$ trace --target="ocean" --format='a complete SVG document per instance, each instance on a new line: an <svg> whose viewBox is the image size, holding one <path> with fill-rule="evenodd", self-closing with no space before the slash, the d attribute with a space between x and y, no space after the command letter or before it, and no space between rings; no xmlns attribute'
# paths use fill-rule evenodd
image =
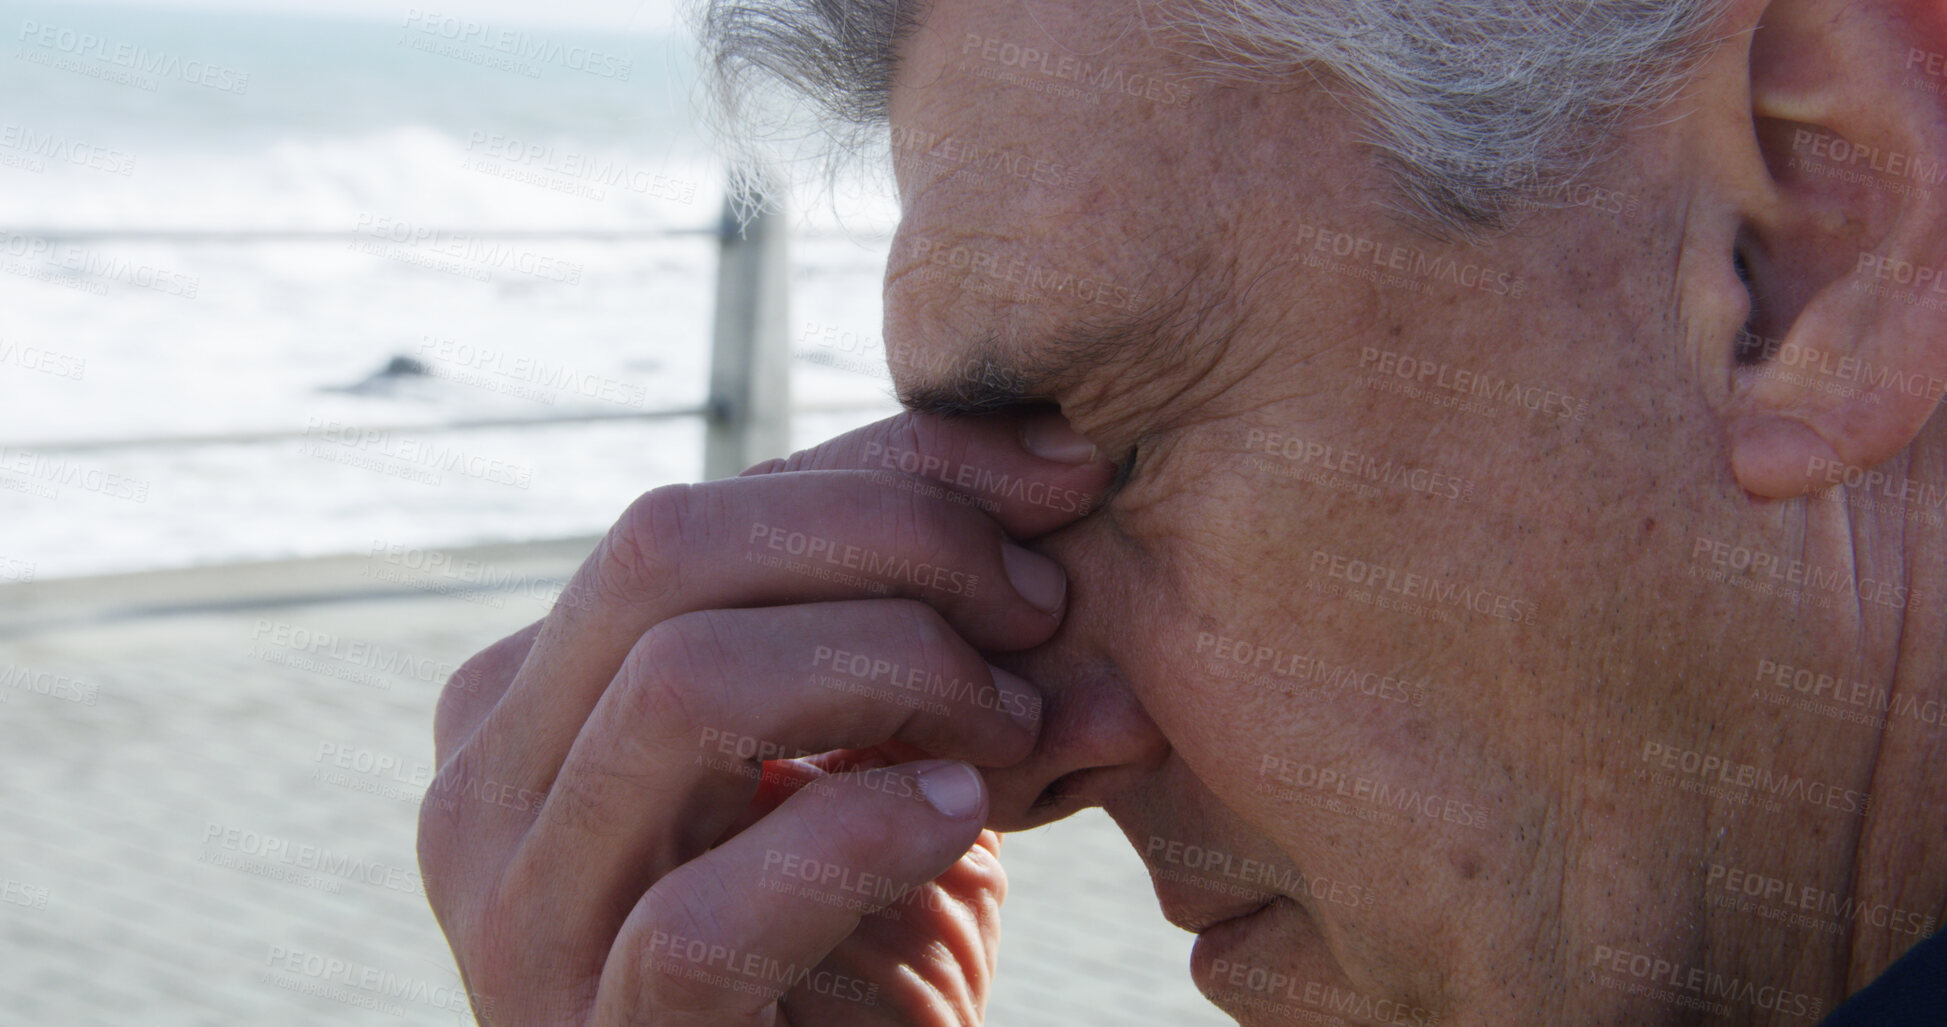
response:
<svg viewBox="0 0 1947 1027"><path fill-rule="evenodd" d="M707 388L716 240L725 172L700 121L694 56L681 32L597 33L505 23L471 24L405 6L390 20L28 3L0 7L0 582L285 557L600 533L643 490L700 476L702 429L694 419L444 431L442 422L698 406ZM793 390L799 402L842 408L795 418L799 446L894 411L877 333L890 204L809 198L793 214ZM183 445L121 445L252 432L293 432L296 438Z"/></svg>

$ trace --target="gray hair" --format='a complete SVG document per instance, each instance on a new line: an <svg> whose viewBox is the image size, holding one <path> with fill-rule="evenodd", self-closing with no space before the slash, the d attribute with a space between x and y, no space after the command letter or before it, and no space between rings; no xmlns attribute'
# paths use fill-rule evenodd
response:
<svg viewBox="0 0 1947 1027"><path fill-rule="evenodd" d="M1218 78L1268 80L1311 74L1364 105L1366 141L1401 188L1403 214L1432 228L1467 234L1504 225L1508 215L1589 166L1628 116L1662 106L1676 96L1691 69L1716 41L1710 35L1729 0L1150 0L1145 15L1152 32L1199 60ZM709 86L735 140L780 139L809 112L818 132L857 152L867 130L884 121L898 44L916 24L927 0L695 0ZM775 107L778 85L791 100Z"/></svg>

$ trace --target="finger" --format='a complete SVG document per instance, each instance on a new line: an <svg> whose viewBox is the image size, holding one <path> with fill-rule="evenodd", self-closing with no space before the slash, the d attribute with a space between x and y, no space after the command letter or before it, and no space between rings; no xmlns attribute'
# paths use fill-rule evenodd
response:
<svg viewBox="0 0 1947 1027"><path fill-rule="evenodd" d="M762 764L755 793L712 842L710 848L739 833L769 814L804 785L833 774L872 769L927 759L929 755L916 747L891 742L863 749L839 749L801 758L765 760ZM892 758L885 754L895 748L910 754L900 758Z"/></svg>
<svg viewBox="0 0 1947 1027"><path fill-rule="evenodd" d="M497 704L511 684L540 630L542 622L537 621L492 644L463 663L445 684L438 700L434 722L435 766L442 765L448 756L470 737L490 710Z"/></svg>
<svg viewBox="0 0 1947 1027"><path fill-rule="evenodd" d="M650 1022L673 1025L771 1025L777 998L801 986L851 1003L863 1013L878 1003L877 983L819 966L857 926L864 912L901 900L955 864L975 841L987 808L985 785L967 764L940 761L834 776L800 791L769 818L660 880L631 912L603 969L596 1007L597 1023Z"/></svg>
<svg viewBox="0 0 1947 1027"><path fill-rule="evenodd" d="M998 858L999 835L984 829L974 845L946 872L886 908L868 915L821 966L879 984L878 1001L867 1016L845 999L801 984L781 1001L795 1024L846 1024L861 1027L905 1027L917 1023L983 1024L986 1003L993 986L1000 940L1000 915L1007 889L1006 876Z"/></svg>
<svg viewBox="0 0 1947 1027"><path fill-rule="evenodd" d="M993 767L1012 765L1033 751L1042 699L1028 683L988 665L926 605L908 601L882 601L691 613L656 626L638 645L586 724L505 876L504 890L536 915L524 933L539 950L558 953L566 971L599 952L579 951L592 938L609 938L651 883L711 848L752 804L767 762L900 740L928 754ZM789 791L789 781L773 776L778 792Z"/></svg>
<svg viewBox="0 0 1947 1027"><path fill-rule="evenodd" d="M879 421L783 459L770 461L744 472L746 476L808 470L865 470L880 473L887 487L924 490L933 482L994 517L1013 538L1034 538L1094 511L1115 473L1115 465L1088 440L1075 432L1057 410L1040 410L950 418L909 412Z"/></svg>
<svg viewBox="0 0 1947 1027"><path fill-rule="evenodd" d="M1038 644L1053 634L1065 599L1065 574L1056 563L1012 544L991 518L965 506L875 488L862 481L867 472L820 471L733 479L655 492L636 503L576 574L565 593L580 597L553 610L511 687L476 736L484 765L534 791L546 791L590 712L635 642L655 624L697 610L847 600L884 595L921 599L940 610L952 628L982 650L1014 650Z"/></svg>

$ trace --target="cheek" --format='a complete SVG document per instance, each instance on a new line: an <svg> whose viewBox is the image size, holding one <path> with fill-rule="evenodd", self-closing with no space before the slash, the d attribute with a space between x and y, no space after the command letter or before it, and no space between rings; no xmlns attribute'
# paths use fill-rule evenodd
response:
<svg viewBox="0 0 1947 1027"><path fill-rule="evenodd" d="M1341 714L1296 701L1289 680L1293 643L1285 636L1297 627L1281 600L1275 574L1249 581L1209 537L1191 538L1162 523L1160 507L1145 506L1136 515L1120 508L1052 541L1049 550L1070 568L1072 627L1094 639L1121 668L1137 701L1185 763L1223 803L1241 811L1264 806L1267 796L1262 769L1296 750L1316 750L1322 724L1342 725Z"/></svg>
<svg viewBox="0 0 1947 1027"><path fill-rule="evenodd" d="M1114 646L1138 700L1184 762L1214 796L1306 870L1375 897L1392 895L1397 916L1412 906L1396 882L1468 881L1532 825L1516 823L1520 789L1501 767L1510 753L1493 740L1515 726L1485 715L1488 682L1453 669L1454 634L1410 625L1313 587L1330 574L1313 573L1307 563L1325 511L1295 503L1239 502L1214 484L1179 504L1152 504L1120 522L1130 534L1096 540L1086 572L1112 584ZM1326 919L1355 921L1370 910L1346 910L1324 904Z"/></svg>

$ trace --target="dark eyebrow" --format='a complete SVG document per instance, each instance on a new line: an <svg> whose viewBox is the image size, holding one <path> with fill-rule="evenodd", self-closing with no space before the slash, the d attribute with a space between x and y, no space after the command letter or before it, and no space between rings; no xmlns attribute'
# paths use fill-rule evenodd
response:
<svg viewBox="0 0 1947 1027"><path fill-rule="evenodd" d="M1049 404L1058 388L1085 373L1129 376L1137 373L1146 362L1173 359L1175 348L1196 337L1196 317L1186 317L1184 306L1169 302L1155 304L1128 319L1109 324L1075 324L1035 346L1037 361L1027 364L1002 358L998 339L990 337L977 344L969 355L957 359L928 361L920 359L905 361L914 376L903 380L895 373L900 401L909 411L947 416L973 416L1025 405ZM1112 498L1126 486L1135 470L1138 445L1131 445L1128 452L1116 456L1117 473L1104 498Z"/></svg>
<svg viewBox="0 0 1947 1027"><path fill-rule="evenodd" d="M928 370L936 373L913 384L899 388L900 402L910 411L947 416L966 416L990 413L1027 403L1034 399L1053 369L1044 366L1028 369L992 357L992 343L981 346L976 354L959 360L943 362Z"/></svg>
<svg viewBox="0 0 1947 1027"><path fill-rule="evenodd" d="M1158 369L1179 365L1191 350L1224 343L1237 327L1211 307L1208 297L1228 295L1228 268L1202 261L1166 291L1153 295L1135 310L1102 316L1084 316L1022 345L1005 345L999 335L989 333L959 355L919 353L888 343L888 355L899 400L912 412L969 416L1052 400L1058 393L1086 377L1115 378L1117 391L1139 391Z"/></svg>
<svg viewBox="0 0 1947 1027"><path fill-rule="evenodd" d="M950 416L973 416L1021 406L1047 404L1047 385L1088 365L1087 354L1101 355L1111 345L1126 355L1128 346L1139 343L1134 332L1123 330L1081 346L1068 339L1057 343L1058 358L1027 368L979 355L963 360L957 374L901 390L901 403L913 412ZM1134 450L1117 460L1117 474L1104 495L1105 499L1119 493L1134 472ZM980 346L980 354L991 353L992 344Z"/></svg>
<svg viewBox="0 0 1947 1027"><path fill-rule="evenodd" d="M965 356L941 359L912 358L904 361L907 374L897 388L900 400L910 411L943 415L978 415L1047 400L1060 388L1087 374L1135 374L1147 359L1156 359L1160 348L1181 344L1172 319L1147 311L1135 317L1110 324L1078 324L1031 344L1034 360L1027 362L1007 358L997 338L984 339ZM900 361L894 360L895 380L901 379Z"/></svg>

